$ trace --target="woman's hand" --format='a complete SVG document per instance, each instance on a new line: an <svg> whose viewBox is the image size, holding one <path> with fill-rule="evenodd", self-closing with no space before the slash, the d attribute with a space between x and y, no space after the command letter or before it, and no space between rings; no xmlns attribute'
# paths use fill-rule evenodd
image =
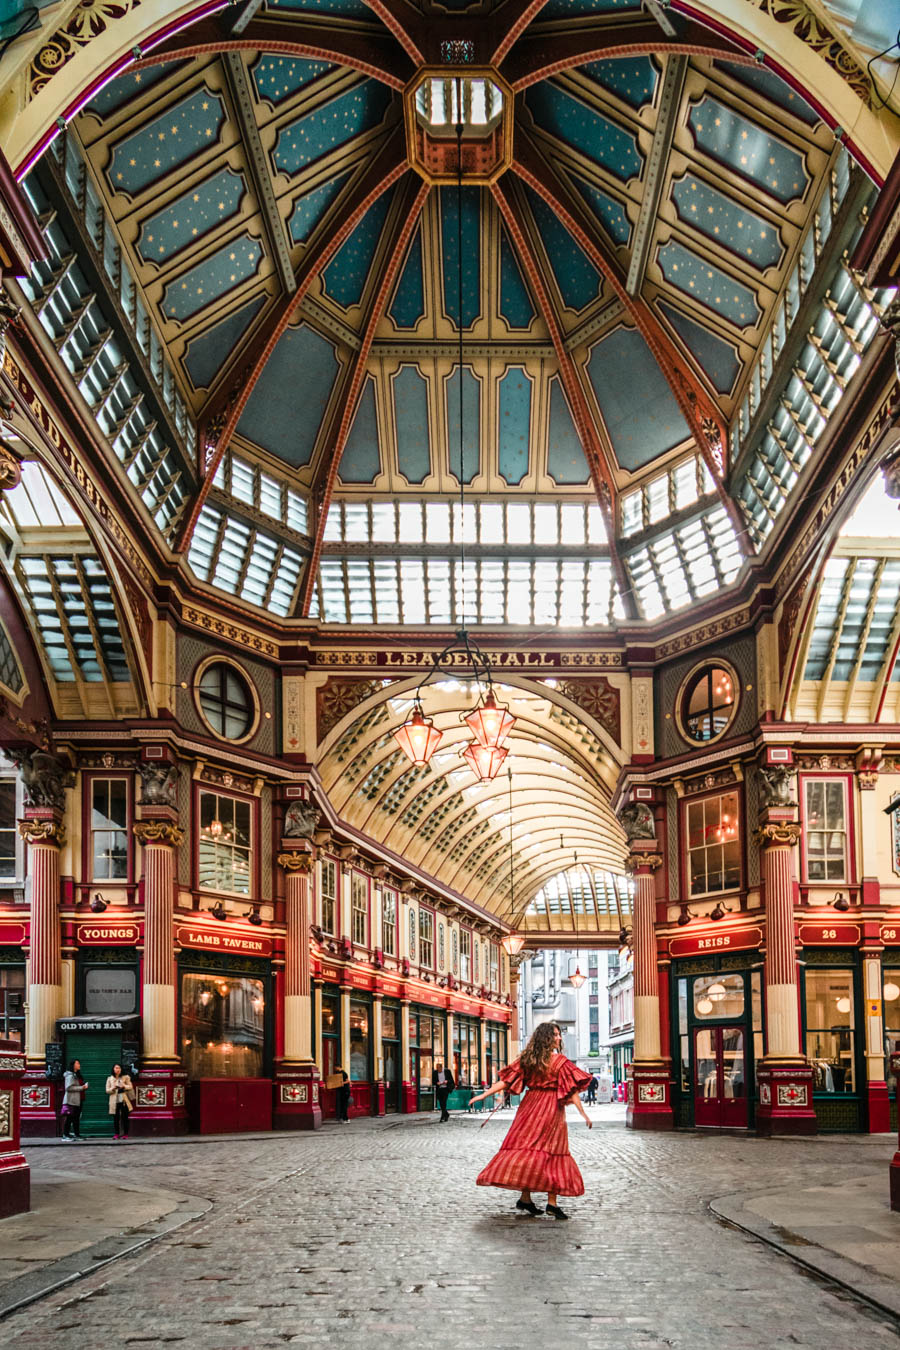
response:
<svg viewBox="0 0 900 1350"><path fill-rule="evenodd" d="M586 1124L588 1129L592 1129L593 1123L592 1121L589 1117L586 1121Z"/></svg>

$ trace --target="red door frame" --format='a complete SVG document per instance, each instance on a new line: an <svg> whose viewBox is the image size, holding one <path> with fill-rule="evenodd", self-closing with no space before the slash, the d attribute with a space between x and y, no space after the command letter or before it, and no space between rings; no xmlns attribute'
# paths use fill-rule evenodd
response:
<svg viewBox="0 0 900 1350"><path fill-rule="evenodd" d="M702 1128L725 1128L744 1129L748 1128L747 1063L746 1027L742 1024L730 1025L694 1026L694 1102L695 1126ZM725 1051L726 1036L738 1037L743 1071L740 1081L741 1095L726 1094ZM700 1058L697 1048L698 1037L706 1033L710 1034L712 1055ZM701 1062L708 1067L704 1070L703 1081L699 1081Z"/></svg>

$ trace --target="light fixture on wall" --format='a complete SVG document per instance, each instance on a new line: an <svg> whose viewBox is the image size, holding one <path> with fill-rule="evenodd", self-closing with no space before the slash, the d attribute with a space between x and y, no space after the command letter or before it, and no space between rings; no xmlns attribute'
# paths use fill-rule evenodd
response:
<svg viewBox="0 0 900 1350"><path fill-rule="evenodd" d="M432 657L433 667L417 688L411 717L392 733L401 749L416 767L426 766L438 747L443 735L425 715L421 702L421 689L439 676L455 679L474 680L478 687L478 699L475 709L460 715L474 737L460 753L480 781L493 780L509 753L505 744L516 722L515 717L496 699L489 660L466 630L465 472L464 456L463 329L462 170L463 101L459 76L456 80L457 134L457 247L458 359L459 536L460 553L459 580L461 625L453 641L437 656Z"/></svg>
<svg viewBox="0 0 900 1350"><path fill-rule="evenodd" d="M99 893L95 893L90 902L90 908L93 913L102 913L108 908L109 902L105 899Z"/></svg>
<svg viewBox="0 0 900 1350"><path fill-rule="evenodd" d="M510 923L514 922L515 914L513 851L512 777L511 770L508 770L509 810L509 866L510 888ZM501 944L506 952L510 957L515 957L521 952L525 945L525 935L514 930L502 936Z"/></svg>
<svg viewBox="0 0 900 1350"><path fill-rule="evenodd" d="M849 896L844 893L840 892L835 894L832 903L832 907L840 912L847 912L851 907Z"/></svg>
<svg viewBox="0 0 900 1350"><path fill-rule="evenodd" d="M695 917L689 907L685 902L680 905L680 912L676 922L678 926L685 926L691 923L692 919Z"/></svg>
<svg viewBox="0 0 900 1350"><path fill-rule="evenodd" d="M260 914L257 906L253 906L249 912L244 916L251 925L258 926L262 925L263 921Z"/></svg>
<svg viewBox="0 0 900 1350"><path fill-rule="evenodd" d="M209 911L212 917L220 921L226 921L228 917L228 913L222 901L218 900L215 904Z"/></svg>
<svg viewBox="0 0 900 1350"><path fill-rule="evenodd" d="M732 911L724 906L720 900L708 916L710 920L718 922Z"/></svg>

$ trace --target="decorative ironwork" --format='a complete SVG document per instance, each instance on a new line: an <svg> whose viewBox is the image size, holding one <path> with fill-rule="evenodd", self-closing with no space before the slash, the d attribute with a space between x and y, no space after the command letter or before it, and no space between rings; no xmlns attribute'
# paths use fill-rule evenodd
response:
<svg viewBox="0 0 900 1350"><path fill-rule="evenodd" d="M442 63L455 65L470 64L474 63L475 57L475 45L472 39L443 39L440 44L440 57Z"/></svg>

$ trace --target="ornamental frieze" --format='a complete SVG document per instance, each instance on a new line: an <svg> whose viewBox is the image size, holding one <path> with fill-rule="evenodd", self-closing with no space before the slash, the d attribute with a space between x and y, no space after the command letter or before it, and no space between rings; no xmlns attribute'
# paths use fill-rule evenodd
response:
<svg viewBox="0 0 900 1350"><path fill-rule="evenodd" d="M803 0L756 0L757 7L779 23L789 26L794 34L830 65L867 107L876 108L876 93L873 81L866 70L837 34L827 26L821 9L817 13Z"/></svg>
<svg viewBox="0 0 900 1350"><path fill-rule="evenodd" d="M363 678L347 679L331 676L316 692L317 741L321 743L332 729L349 713L368 698L382 689L387 682L378 679L368 680Z"/></svg>
<svg viewBox="0 0 900 1350"><path fill-rule="evenodd" d="M182 616L185 622L199 628L205 632L213 634L274 659L278 658L279 652L277 644L259 635L213 615L189 606L183 609Z"/></svg>
<svg viewBox="0 0 900 1350"><path fill-rule="evenodd" d="M557 682L557 691L594 719L613 739L617 744L621 744L621 699L620 690L614 687L603 675L595 680L569 680Z"/></svg>
<svg viewBox="0 0 900 1350"><path fill-rule="evenodd" d="M67 21L38 52L30 65L27 98L33 99L78 52L106 29L109 23L121 18L141 5L141 0L82 0Z"/></svg>
<svg viewBox="0 0 900 1350"><path fill-rule="evenodd" d="M135 836L142 845L155 844L162 844L177 847L184 841L184 829L170 822L164 821L138 821L132 827Z"/></svg>

